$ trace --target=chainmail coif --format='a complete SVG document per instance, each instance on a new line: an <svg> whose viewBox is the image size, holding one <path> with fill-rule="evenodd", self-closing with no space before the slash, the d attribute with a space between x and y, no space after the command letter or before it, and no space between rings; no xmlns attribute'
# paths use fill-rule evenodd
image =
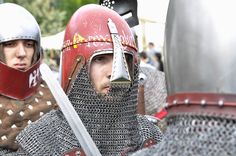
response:
<svg viewBox="0 0 236 156"><path fill-rule="evenodd" d="M158 71L158 70L146 67L141 67L140 70L143 73L147 76L147 80L144 86L145 107L145 111L147 115L153 115L158 112L162 110L166 105L167 90L166 89L165 76L164 72Z"/></svg>
<svg viewBox="0 0 236 156"><path fill-rule="evenodd" d="M234 119L220 117L214 116L206 115L182 114L181 114L168 117L168 126L165 134L163 139L161 143L152 147L148 149L141 150L131 155L133 156L169 156L167 155L176 156L236 156L236 120Z"/></svg>
<svg viewBox="0 0 236 156"><path fill-rule="evenodd" d="M77 77L70 91L69 96L70 100L74 106L76 111L79 115L85 126L95 142L101 153L108 155L112 155L121 151L126 147L137 147L138 145L139 136L137 124L137 119L135 114L136 110L137 96L137 82L134 83L130 89L130 91L125 91L119 88L114 88L110 91L109 95L99 97L90 84L89 77L88 79L87 69L82 69L81 75ZM114 147L110 146L114 144Z"/></svg>
<svg viewBox="0 0 236 156"><path fill-rule="evenodd" d="M89 80L87 70L84 66L81 70L75 81L69 94L69 98L76 111L79 115L84 124L98 148L102 155L120 155L124 153L130 153L141 148L145 140L150 138L155 139L158 143L162 138L162 134L159 128L151 123L144 117L136 114L137 95L138 83L138 67L135 67L135 75L134 82L129 90L125 91L118 88L112 88L111 92L106 96L99 96L94 90ZM19 155L23 154L36 155L62 155L66 152L74 148L80 148L80 145L63 115L59 109L52 111L36 122L32 124L17 137L22 147L17 154Z"/></svg>

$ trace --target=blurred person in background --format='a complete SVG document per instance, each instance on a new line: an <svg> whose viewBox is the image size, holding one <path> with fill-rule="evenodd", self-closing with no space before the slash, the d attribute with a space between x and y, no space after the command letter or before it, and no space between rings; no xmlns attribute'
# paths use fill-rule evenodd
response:
<svg viewBox="0 0 236 156"><path fill-rule="evenodd" d="M157 70L159 65L157 59L156 58L156 54L159 53L155 48L155 44L152 42L148 42L147 48L149 49L146 51L146 52L149 59L149 62L147 63L149 63L155 67Z"/></svg>
<svg viewBox="0 0 236 156"><path fill-rule="evenodd" d="M162 54L160 53L155 53L155 57L157 62L158 62L157 66L157 70L164 72L164 67L162 59Z"/></svg>
<svg viewBox="0 0 236 156"><path fill-rule="evenodd" d="M165 109L166 104L166 100L167 94L166 87L165 74L162 72L158 70L153 66L147 63L148 58L146 53L144 52L140 52L139 55L140 61L139 90L138 110L141 114L145 114L148 118L149 119L155 123L161 128L162 132L165 130L166 125L164 117L165 117L167 113Z"/></svg>
<svg viewBox="0 0 236 156"><path fill-rule="evenodd" d="M155 69L155 66L151 65L151 63L150 59L147 54L147 52L143 51L139 53L140 65L142 67L146 67L150 68Z"/></svg>
<svg viewBox="0 0 236 156"><path fill-rule="evenodd" d="M166 87L165 75L163 72L156 70L157 69L153 66L147 63L148 58L146 53L145 52L141 52L139 53L140 63L140 74L143 74L143 76L139 77L145 79L144 87L145 105L145 114L149 115L153 115L158 112L165 107L166 102L166 98L167 94Z"/></svg>

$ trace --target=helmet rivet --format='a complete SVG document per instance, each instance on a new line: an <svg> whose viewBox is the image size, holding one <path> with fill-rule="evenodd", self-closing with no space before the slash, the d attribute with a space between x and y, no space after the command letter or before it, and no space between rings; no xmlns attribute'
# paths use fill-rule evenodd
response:
<svg viewBox="0 0 236 156"><path fill-rule="evenodd" d="M81 62L81 58L79 58L81 57L77 58L77 62L81 63L79 62Z"/></svg>
<svg viewBox="0 0 236 156"><path fill-rule="evenodd" d="M184 102L185 104L189 104L189 99L185 99Z"/></svg>
<svg viewBox="0 0 236 156"><path fill-rule="evenodd" d="M224 105L224 101L223 100L219 100L218 103L218 105L222 107Z"/></svg>
<svg viewBox="0 0 236 156"><path fill-rule="evenodd" d="M201 105L204 106L206 105L206 100L202 99L204 100L201 100Z"/></svg>

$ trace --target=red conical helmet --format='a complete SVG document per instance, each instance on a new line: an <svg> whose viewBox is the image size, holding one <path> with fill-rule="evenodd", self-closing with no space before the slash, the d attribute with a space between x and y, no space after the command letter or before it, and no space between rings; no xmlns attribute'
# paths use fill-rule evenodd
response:
<svg viewBox="0 0 236 156"><path fill-rule="evenodd" d="M137 51L134 38L131 29L127 23L119 14L112 10L103 6L98 5L94 4L88 4L78 9L73 15L67 25L65 33L62 53L61 68L61 83L63 88L65 89L67 88L72 75L75 70L78 70L78 68L75 69L75 65L79 57L79 61L83 60L81 66L87 64L94 53L103 51L105 52L114 50L114 45L112 40L111 33L108 26L108 21L111 20L115 24L122 46L123 50L127 53L131 54L134 58L135 63L137 63Z"/></svg>

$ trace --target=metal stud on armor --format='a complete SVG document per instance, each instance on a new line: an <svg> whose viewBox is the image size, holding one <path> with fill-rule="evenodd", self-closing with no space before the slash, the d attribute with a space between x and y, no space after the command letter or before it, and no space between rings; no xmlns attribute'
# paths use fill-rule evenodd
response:
<svg viewBox="0 0 236 156"><path fill-rule="evenodd" d="M4 97L5 96L0 96L0 102L1 100L0 109L0 146L5 148L8 147L15 150L18 148L18 144L15 142L15 138L20 132L23 128L35 121L46 113L48 112L55 107L55 100L53 99L51 94L48 88L42 84L41 84L36 93L32 96L23 101L21 101ZM42 93L46 95L41 96ZM0 155L1 153L1 149L0 151Z"/></svg>

